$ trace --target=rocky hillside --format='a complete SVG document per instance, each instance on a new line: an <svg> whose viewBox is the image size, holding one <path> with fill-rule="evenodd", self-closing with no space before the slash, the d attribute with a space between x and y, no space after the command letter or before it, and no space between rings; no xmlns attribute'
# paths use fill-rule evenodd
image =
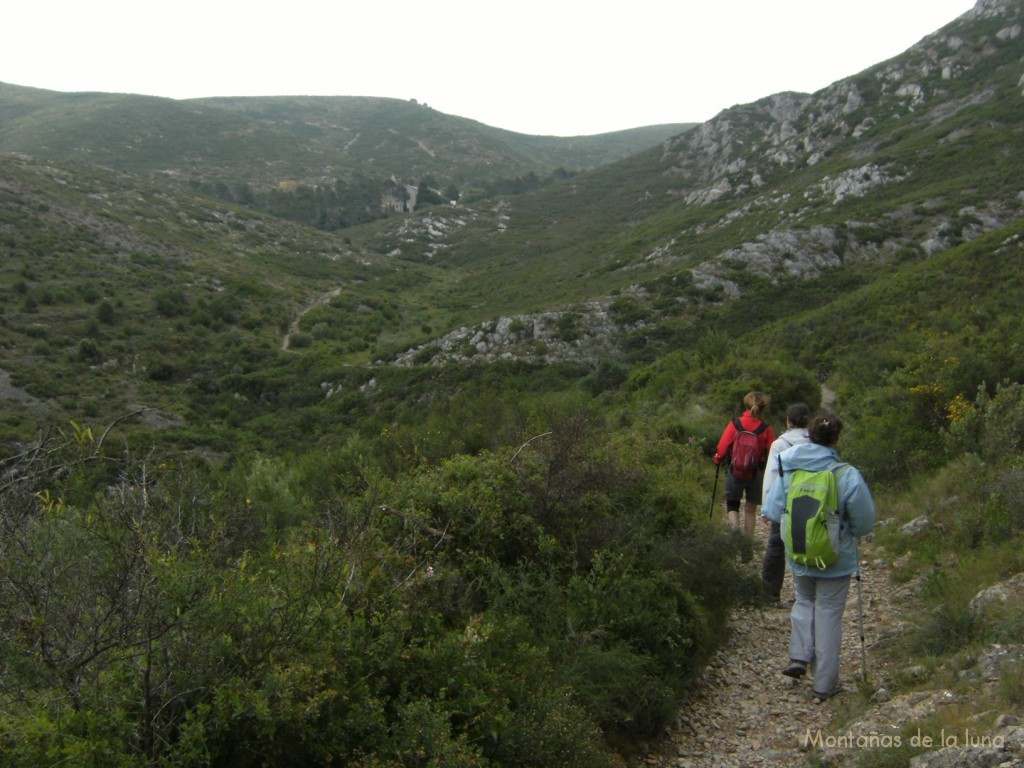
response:
<svg viewBox="0 0 1024 768"><path fill-rule="evenodd" d="M537 206L514 200L493 209L435 213L406 223L392 241L392 255L472 265L471 251L492 284L514 285L523 281L494 263L511 259L520 270L536 270L538 284L565 283L560 275L576 272L576 300L538 313L516 313L460 327L396 357L396 363L515 357L593 361L609 354L637 324L615 322L608 309L624 296L644 306L647 324L696 312L709 301L738 298L751 288L819 277L841 267L925 258L1007 225L1024 214L1024 195L1012 161L1024 151L1024 134L1017 118L1024 103L1024 73L1020 61L1024 7L1019 0L981 0L974 9L896 58L812 94L781 93L726 111L694 130L667 140L658 152L596 173L589 186L617 191L600 200L580 184L568 194L548 193ZM644 234L630 244L608 223L618 221L608 198L633 207L626 226ZM591 225L580 220L608 205L607 216ZM585 253L575 247L569 227L578 237L591 238ZM579 332L559 336L559 322L571 322Z"/></svg>
<svg viewBox="0 0 1024 768"><path fill-rule="evenodd" d="M943 197L926 198L922 184L941 167L959 167L958 151L971 152L996 126L984 122L1001 108L1019 109L1024 95L1024 77L1019 64L1023 15L1021 4L1012 0L981 0L973 10L897 58L812 95L779 94L723 114L693 132L667 142L662 159L666 173L680 180L675 192L690 205L705 206L718 201L735 201L735 207L718 226L767 210L777 214L778 224L749 242L723 252L696 270L703 285L718 278L734 296L738 289L726 276L729 262L742 261L752 273L764 277L813 275L847 261L871 259L909 247L931 254L1009 223L1024 211L1024 192L1012 186L994 187L981 195L952 187ZM805 226L823 217L822 209L842 215L851 201L869 197L896 202L867 221L845 221L843 226ZM1007 122L1011 113L1002 111L998 127L1012 134L997 140L997 157L1008 157L1019 140L1019 128Z"/></svg>
<svg viewBox="0 0 1024 768"><path fill-rule="evenodd" d="M147 389L150 403L164 398L167 387L209 376L206 391L224 413L263 400L314 401L309 392L281 394L295 380L319 392L356 391L387 366L395 376L418 376L418 370L515 360L530 364L568 363L585 372L649 361L698 341L712 328L738 335L880 279L888 282L908 264L927 263L1020 217L1024 204L1015 158L1024 152L1020 0L988 0L901 55L812 94L783 93L730 109L692 131L663 137L647 149L528 193L508 194L349 227L337 235L287 225L238 204L215 201L169 180L204 167L245 179L250 164L285 175L369 167L362 153L378 133L383 142L377 169L424 160L466 175L468 166L447 166L453 157L509 160L496 173L556 165L585 143L510 136L407 102L290 99L177 102L95 94L54 94L0 85L0 147L174 172L140 180L138 173L7 157L3 188L12 202L0 224L9 247L6 328L10 342L0 362L16 387L51 405L105 380L89 398L91 412L102 413L114 400L103 393ZM817 281L813 301L787 298L808 281ZM748 316L728 309L739 297L757 307ZM180 164L198 147L202 164ZM278 364L289 373L264 382ZM122 270L146 279L120 281ZM919 295L909 283L900 296Z"/></svg>

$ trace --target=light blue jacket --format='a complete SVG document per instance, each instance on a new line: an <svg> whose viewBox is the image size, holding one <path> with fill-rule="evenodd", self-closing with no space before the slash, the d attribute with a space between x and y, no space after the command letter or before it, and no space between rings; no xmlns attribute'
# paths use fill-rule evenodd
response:
<svg viewBox="0 0 1024 768"><path fill-rule="evenodd" d="M855 467L849 467L838 474L837 483L841 523L838 561L823 570L796 565L787 557L788 566L795 574L827 578L847 577L858 569L856 539L872 531L875 521L875 507L870 491L861 474ZM799 469L818 471L828 469L842 462L837 452L832 448L812 443L795 445L779 454L782 465L782 474L778 482L773 483L762 503L762 515L775 522L780 522L786 507L786 502L792 470Z"/></svg>

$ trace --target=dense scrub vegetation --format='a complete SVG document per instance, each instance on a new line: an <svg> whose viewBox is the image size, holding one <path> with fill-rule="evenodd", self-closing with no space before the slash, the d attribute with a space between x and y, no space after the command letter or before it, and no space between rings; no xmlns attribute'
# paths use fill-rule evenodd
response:
<svg viewBox="0 0 1024 768"><path fill-rule="evenodd" d="M958 534L981 554L1016 536L1014 469L993 464L993 446L1012 438L994 414L1013 411L1024 375L1015 320L1022 291L1020 223L926 259L915 253L802 282L757 280L737 269L744 299L692 295L669 276L610 303L610 314L634 326L627 354L598 361L395 367L372 363L472 307L477 293L455 295L454 256L440 267L453 289L446 306L423 301L436 274L405 258L383 265L351 246L299 229L277 229L241 210L211 210L153 187L136 191L109 175L77 176L5 161L2 315L8 383L31 398L6 409L0 499L0 599L4 603L1 755L7 765L68 761L115 765L194 764L257 765L287 751L313 764L412 765L603 765L673 718L687 685L720 638L730 605L756 596L709 516L710 446L749 388L772 394L774 423L789 402L820 403L822 382L834 391L847 425L842 449L880 491L945 467L984 502L956 522ZM958 613L929 633L970 643L983 636ZM275 259L268 238L286 243L289 260ZM34 432L47 423L68 436ZM297 296L322 296L303 308Z"/></svg>
<svg viewBox="0 0 1024 768"><path fill-rule="evenodd" d="M981 564L1017 539L1017 468L1000 454L1019 455L1020 359L1011 297L1021 294L1019 225L877 279L870 267L850 271L825 300L829 281L763 287L752 306L784 306L777 323L756 323L748 305L719 304L704 309L705 331L669 319L648 347L685 340L675 353L597 366L508 363L401 369L341 365L318 344L331 339L330 325L299 355L258 340L265 321L238 324L272 294L238 277L200 301L168 285L151 294L157 320L181 331L203 328L220 361L170 335L159 359L147 360L146 379L154 389L191 372L175 409L188 417L165 428L158 442L132 418L110 425L72 408L60 434L20 443L6 454L0 497L3 673L0 754L11 766L65 761L115 765L258 765L286 753L312 764L397 765L608 765L671 720L695 674L721 637L729 606L759 594L707 512L713 477L706 456L723 423L751 387L773 394L773 422L789 402L820 403L822 380L835 391L848 427L842 448L879 491L944 468L979 502L949 524ZM922 628L921 649L962 645L1007 634L1012 624L981 631L959 609ZM362 314L347 294L333 299L351 325L337 331L339 343L372 317L377 338L408 299L364 293L375 312ZM97 328L83 337L105 347L126 308L99 292L57 304L93 313ZM967 589L936 581L935 595L963 606ZM79 377L97 362L80 342L71 357ZM915 551L919 568L941 559L944 543ZM38 269L20 272L26 293L42 289ZM26 332L24 308L14 308L4 321ZM314 328L335 316L310 310Z"/></svg>
<svg viewBox="0 0 1024 768"><path fill-rule="evenodd" d="M2 634L0 753L6 766L65 762L101 765L260 765L286 757L306 764L399 765L605 765L612 747L626 748L638 736L655 733L673 717L680 696L722 634L726 607L755 589L734 571L725 539L707 528L701 451L642 430L611 430L581 409L568 409L533 418L521 444L429 462L412 455L398 473L349 452L314 452L292 457L257 456L217 475L179 455L135 452L79 425L6 462L0 497Z"/></svg>
<svg viewBox="0 0 1024 768"><path fill-rule="evenodd" d="M327 231L334 231L384 218L387 213L381 208L385 192L392 191L403 196L405 192L387 180L358 175L350 181L338 179L328 184L312 186L297 183L294 189L255 189L245 181L230 185L224 182L212 182L195 179L188 184L194 191L261 212Z"/></svg>

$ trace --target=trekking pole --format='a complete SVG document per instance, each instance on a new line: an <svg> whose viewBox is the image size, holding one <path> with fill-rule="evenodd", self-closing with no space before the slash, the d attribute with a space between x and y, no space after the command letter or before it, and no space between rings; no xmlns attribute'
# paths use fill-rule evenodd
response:
<svg viewBox="0 0 1024 768"><path fill-rule="evenodd" d="M867 662L864 623L864 616L862 592L862 587L861 568L859 554L859 546L855 538L855 552L857 559L857 565L855 574L857 583L857 591L859 622L859 627L861 650L862 676L865 683L868 682Z"/></svg>
<svg viewBox="0 0 1024 768"><path fill-rule="evenodd" d="M711 519L713 515L713 511L714 503L717 492L717 487L721 465L719 462L716 466L715 478L711 500L709 507L709 519Z"/></svg>

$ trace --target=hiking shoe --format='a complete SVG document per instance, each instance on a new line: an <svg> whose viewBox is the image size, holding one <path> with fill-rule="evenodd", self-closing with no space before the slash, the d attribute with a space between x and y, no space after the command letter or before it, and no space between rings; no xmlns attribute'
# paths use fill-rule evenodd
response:
<svg viewBox="0 0 1024 768"><path fill-rule="evenodd" d="M843 690L841 684L837 682L835 686L827 693L821 693L817 691L811 692L816 703L821 704L823 703L833 696L839 693Z"/></svg>
<svg viewBox="0 0 1024 768"><path fill-rule="evenodd" d="M806 674L807 670L807 662L795 660L791 660L790 664L782 670L782 674L792 678L799 678Z"/></svg>

